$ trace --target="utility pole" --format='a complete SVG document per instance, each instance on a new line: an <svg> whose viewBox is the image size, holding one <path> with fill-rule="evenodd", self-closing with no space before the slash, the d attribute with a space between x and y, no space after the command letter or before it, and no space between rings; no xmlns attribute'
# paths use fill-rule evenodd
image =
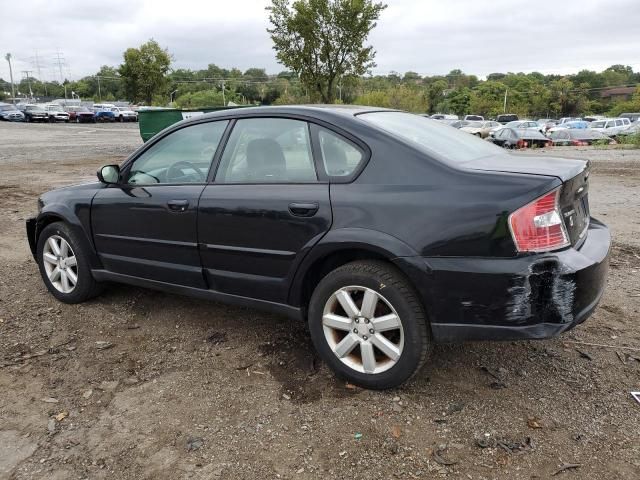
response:
<svg viewBox="0 0 640 480"><path fill-rule="evenodd" d="M503 108L503 113L506 113L507 104L508 88L505 91L504 101Z"/></svg>
<svg viewBox="0 0 640 480"><path fill-rule="evenodd" d="M222 89L223 105L224 106L226 106L225 95L225 83L223 79L221 82Z"/></svg>
<svg viewBox="0 0 640 480"><path fill-rule="evenodd" d="M5 58L8 62L9 63L10 77L11 84L12 98L12 102L15 103L15 91L13 78L12 69L11 59L12 57L11 53L6 53Z"/></svg>
<svg viewBox="0 0 640 480"><path fill-rule="evenodd" d="M338 83L339 95L339 99L342 104L342 77L340 77L339 84Z"/></svg>
<svg viewBox="0 0 640 480"><path fill-rule="evenodd" d="M101 92L100 79L100 75L96 75L97 80L98 84L98 88L99 100L101 103Z"/></svg>
<svg viewBox="0 0 640 480"><path fill-rule="evenodd" d="M30 78L30 74L34 72L30 71L26 70L28 71L22 71L22 72L26 77L28 84L29 89L29 93L32 99L33 99L33 92L31 87Z"/></svg>

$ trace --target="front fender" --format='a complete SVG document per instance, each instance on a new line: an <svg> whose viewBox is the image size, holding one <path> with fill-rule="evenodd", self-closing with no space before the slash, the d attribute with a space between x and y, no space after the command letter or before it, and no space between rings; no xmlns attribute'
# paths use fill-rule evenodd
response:
<svg viewBox="0 0 640 480"><path fill-rule="evenodd" d="M59 221L66 223L79 241L90 262L91 268L102 268L102 265L95 250L92 240L90 228L90 205L85 205L77 204L75 211L65 204L55 203L45 205L37 217L27 220L27 232L31 249L35 259L36 257L36 248L40 233L48 224Z"/></svg>

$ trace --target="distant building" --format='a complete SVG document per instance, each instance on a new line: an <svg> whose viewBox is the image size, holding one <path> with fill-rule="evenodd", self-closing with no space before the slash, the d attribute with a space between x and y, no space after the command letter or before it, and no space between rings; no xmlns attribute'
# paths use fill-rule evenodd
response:
<svg viewBox="0 0 640 480"><path fill-rule="evenodd" d="M632 96L636 91L637 87L631 86L633 87L611 87L600 91L600 96L603 101L607 103L622 101L626 101L631 100Z"/></svg>

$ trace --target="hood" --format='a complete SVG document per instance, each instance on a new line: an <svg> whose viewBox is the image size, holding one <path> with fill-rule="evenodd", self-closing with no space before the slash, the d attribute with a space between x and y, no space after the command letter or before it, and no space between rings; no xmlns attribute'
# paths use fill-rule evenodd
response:
<svg viewBox="0 0 640 480"><path fill-rule="evenodd" d="M588 161L570 159L555 157L548 157L524 155L505 154L500 155L480 158L462 164L463 167L473 170L528 174L556 177L564 182L574 177L587 168L588 168Z"/></svg>
<svg viewBox="0 0 640 480"><path fill-rule="evenodd" d="M40 197L44 204L57 201L56 199L63 197L67 194L72 193L86 191L87 193L96 191L105 186L100 182L88 179L83 183L66 186L45 192Z"/></svg>

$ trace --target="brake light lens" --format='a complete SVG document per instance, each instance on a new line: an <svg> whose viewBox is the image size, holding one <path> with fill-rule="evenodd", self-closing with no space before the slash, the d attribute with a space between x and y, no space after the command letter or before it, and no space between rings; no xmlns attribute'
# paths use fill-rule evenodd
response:
<svg viewBox="0 0 640 480"><path fill-rule="evenodd" d="M510 229L516 248L520 252L540 252L558 249L570 245L569 239L562 218L558 202L560 191L559 188L514 211L508 219Z"/></svg>

